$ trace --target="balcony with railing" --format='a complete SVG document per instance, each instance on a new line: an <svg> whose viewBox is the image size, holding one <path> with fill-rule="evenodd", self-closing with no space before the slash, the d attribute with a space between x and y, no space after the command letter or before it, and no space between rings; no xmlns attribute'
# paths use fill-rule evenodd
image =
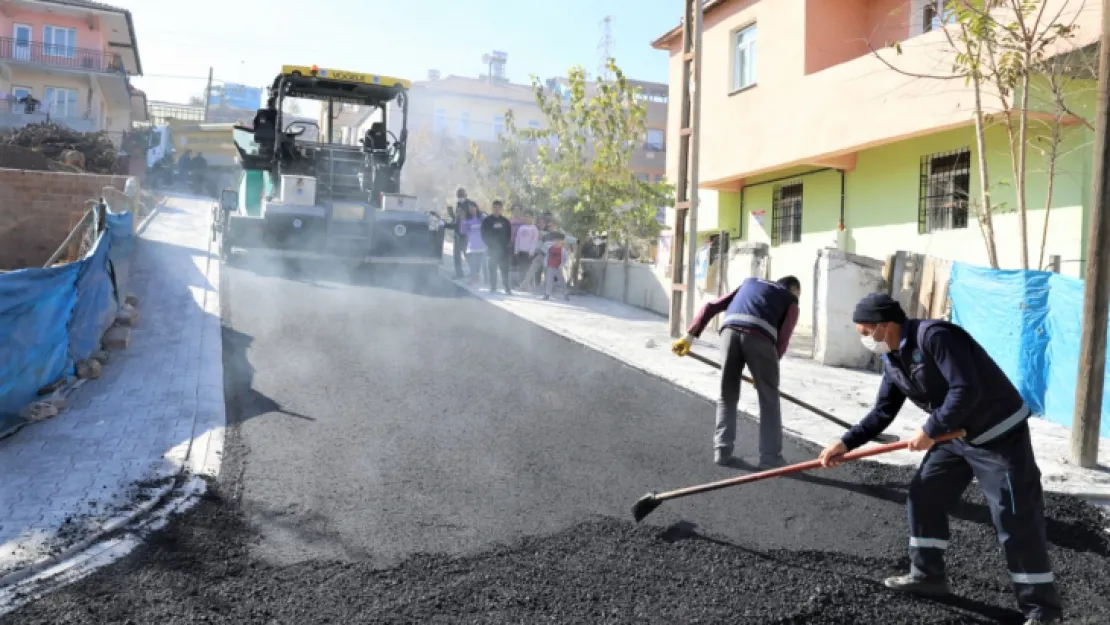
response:
<svg viewBox="0 0 1110 625"><path fill-rule="evenodd" d="M119 73L127 76L120 55L99 50L80 48L46 43L39 41L29 41L10 38L0 38L0 60L39 67L78 71L102 73Z"/></svg>
<svg viewBox="0 0 1110 625"><path fill-rule="evenodd" d="M29 103L10 94L0 94L0 131L18 128L28 125L50 121L80 132L91 132L99 130L99 111L78 106L65 98L57 98L55 103L35 101Z"/></svg>

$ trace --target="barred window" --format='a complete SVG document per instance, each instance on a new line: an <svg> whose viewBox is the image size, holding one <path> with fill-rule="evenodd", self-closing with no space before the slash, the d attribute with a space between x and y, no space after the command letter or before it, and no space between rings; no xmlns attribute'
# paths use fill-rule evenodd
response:
<svg viewBox="0 0 1110 625"><path fill-rule="evenodd" d="M925 156L921 159L920 172L919 205L919 233L924 234L937 231L964 228L968 226L971 151L967 147L956 151Z"/></svg>
<svg viewBox="0 0 1110 625"><path fill-rule="evenodd" d="M772 245L800 242L801 238L803 183L798 182L785 185L776 185L773 192L772 215Z"/></svg>

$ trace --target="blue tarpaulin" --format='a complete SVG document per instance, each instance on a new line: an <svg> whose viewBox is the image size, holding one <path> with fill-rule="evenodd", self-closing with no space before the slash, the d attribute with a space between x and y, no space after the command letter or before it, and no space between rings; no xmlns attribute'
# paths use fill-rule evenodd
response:
<svg viewBox="0 0 1110 625"><path fill-rule="evenodd" d="M119 291L115 276L118 271L126 272L132 243L132 216L128 213L108 215L105 231L86 257L76 262L48 268L25 269L0 274L0 436L22 425L21 410L35 399L39 390L71 374L77 361L85 359L98 348L104 331L112 324L118 309Z"/></svg>
<svg viewBox="0 0 1110 625"><path fill-rule="evenodd" d="M1079 343L1084 285L1082 280L1042 271L998 270L953 263L950 288L953 321L968 330L984 347L1019 390L1030 407L1038 414L1053 422L1070 428L1073 420L1074 399L1079 359ZM1103 399L1101 436L1110 438L1110 379Z"/></svg>
<svg viewBox="0 0 1110 625"><path fill-rule="evenodd" d="M69 326L69 344L71 358L75 363L89 358L99 347L103 333L113 324L118 308L109 259L109 252L112 242L109 236L101 236L93 248L79 264L80 268L76 283L77 298Z"/></svg>
<svg viewBox="0 0 1110 625"><path fill-rule="evenodd" d="M75 285L80 264L75 263L47 269L26 269L0 274L0 435L18 426L20 410L35 399L38 390L64 376L69 366L67 325L77 299Z"/></svg>

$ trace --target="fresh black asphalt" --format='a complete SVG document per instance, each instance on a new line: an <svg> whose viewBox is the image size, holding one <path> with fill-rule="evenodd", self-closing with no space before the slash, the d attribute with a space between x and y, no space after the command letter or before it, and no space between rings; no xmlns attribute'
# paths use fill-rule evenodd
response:
<svg viewBox="0 0 1110 625"><path fill-rule="evenodd" d="M237 623L807 623L896 624L1010 622L1018 618L1000 552L981 499L973 488L953 523L952 583L960 597L940 602L900 596L880 586L882 576L905 571L907 538L903 502L909 471L862 463L805 477L782 478L665 503L640 526L631 522L630 505L644 493L736 475L711 463L712 404L523 321L442 281L420 290L389 280L348 284L327 271L249 265L224 269L224 352L230 429L222 477L201 503L122 561L0 619L2 625ZM1101 513L1071 498L1049 497L1051 551L1072 623L1110 623L1110 545ZM786 455L791 462L812 459L817 448L788 439ZM740 423L741 452L754 455L755 423Z"/></svg>

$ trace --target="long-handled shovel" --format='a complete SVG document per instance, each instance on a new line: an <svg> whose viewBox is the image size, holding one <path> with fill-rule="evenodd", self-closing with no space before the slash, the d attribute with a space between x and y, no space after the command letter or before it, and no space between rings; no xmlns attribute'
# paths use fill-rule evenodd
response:
<svg viewBox="0 0 1110 625"><path fill-rule="evenodd" d="M780 397L810 411L818 416L837 424L846 429L850 429L852 425L806 402L780 391ZM693 359L717 369L721 369L721 365L711 359L691 351L687 355ZM899 441L899 437L889 434L880 434L873 440L883 443L890 443ZM741 375L742 379L750 384L755 385L754 381L746 375Z"/></svg>
<svg viewBox="0 0 1110 625"><path fill-rule="evenodd" d="M821 467L820 461L815 459L809 461L749 474L742 476L661 493L651 493L640 498L632 507L633 516L638 523L666 500L679 498L725 488L796 473ZM901 441L869 448L858 449L840 456L839 461L850 461L903 449L909 447L909 441ZM935 439L937 443L964 437L963 429L956 432L945 434Z"/></svg>

